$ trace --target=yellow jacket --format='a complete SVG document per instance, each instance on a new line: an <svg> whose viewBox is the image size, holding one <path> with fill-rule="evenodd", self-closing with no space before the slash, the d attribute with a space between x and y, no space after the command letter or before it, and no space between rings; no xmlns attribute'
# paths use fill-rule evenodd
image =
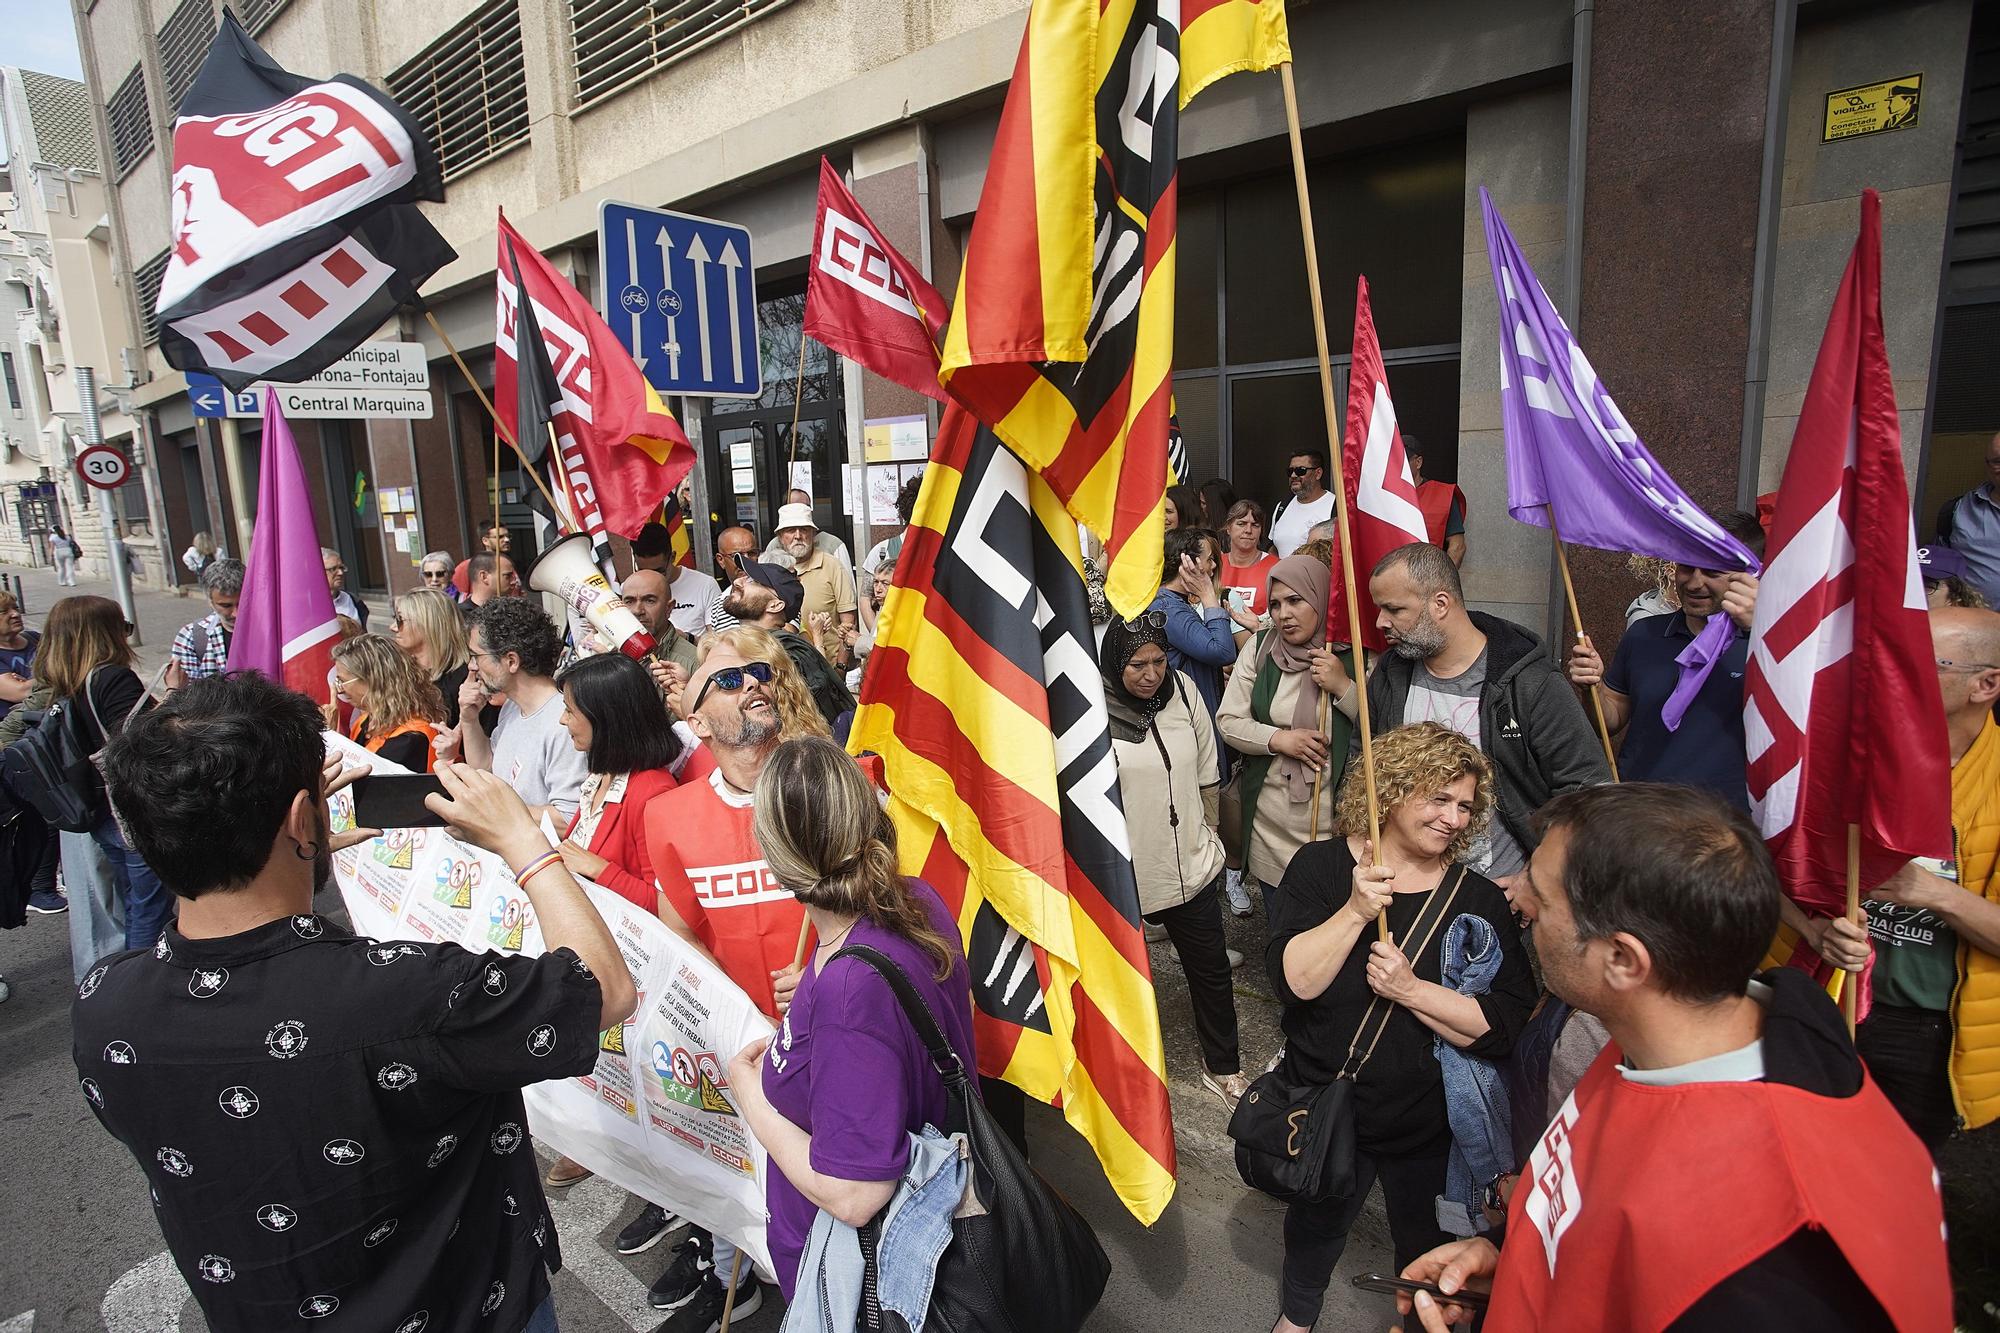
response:
<svg viewBox="0 0 2000 1333"><path fill-rule="evenodd" d="M1952 1094L1966 1129L1980 1128L2000 1117L2000 957L1977 950L1961 938L1958 950L1958 977L1952 1004L1953 1038L1949 1069ZM1961 887L2000 903L2000 726L1990 716L1978 738L1952 770L1953 824Z"/></svg>

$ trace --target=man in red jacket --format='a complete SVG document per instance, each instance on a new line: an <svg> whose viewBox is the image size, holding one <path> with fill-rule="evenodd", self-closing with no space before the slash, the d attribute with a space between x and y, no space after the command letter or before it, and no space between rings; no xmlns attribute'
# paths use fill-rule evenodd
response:
<svg viewBox="0 0 2000 1333"><path fill-rule="evenodd" d="M1633 783L1585 789L1553 799L1536 817L1540 836L1518 904L1529 917L1548 989L1603 1022L1612 1039L1542 1134L1515 1187L1500 1246L1483 1237L1437 1248L1403 1271L1446 1292L1490 1290L1488 1333L1560 1329L1564 1333L1713 1333L1740 1329L1945 1330L1953 1325L1941 1206L1928 1154L1866 1073L1831 1001L1804 973L1784 968L1751 977L1776 927L1780 889L1760 838L1743 816L1695 788ZM1413 1303L1426 1329L1471 1317L1467 1308L1420 1294Z"/></svg>

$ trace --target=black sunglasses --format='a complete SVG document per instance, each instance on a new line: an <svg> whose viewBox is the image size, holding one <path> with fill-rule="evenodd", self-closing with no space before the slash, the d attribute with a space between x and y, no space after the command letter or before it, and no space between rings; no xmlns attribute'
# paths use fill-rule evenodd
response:
<svg viewBox="0 0 2000 1333"><path fill-rule="evenodd" d="M698 693L689 712L698 712L710 689L718 687L727 693L735 693L744 688L746 677L766 686L773 680L773 669L769 664L761 662L751 662L740 666L720 668L711 675Z"/></svg>
<svg viewBox="0 0 2000 1333"><path fill-rule="evenodd" d="M1288 468L1289 475L1296 477L1300 477L1319 469L1313 466L1303 467L1293 466Z"/></svg>

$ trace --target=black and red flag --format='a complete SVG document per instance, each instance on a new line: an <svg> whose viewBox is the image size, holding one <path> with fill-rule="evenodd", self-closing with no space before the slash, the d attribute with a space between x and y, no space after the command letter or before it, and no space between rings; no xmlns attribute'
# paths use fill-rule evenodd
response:
<svg viewBox="0 0 2000 1333"><path fill-rule="evenodd" d="M347 74L319 80L283 70L227 11L197 77L180 104L174 130L173 244L156 303L164 357L179 369L207 371L235 390L261 379L289 382L310 378L367 338L439 268L457 256L412 202L444 199L439 163L427 136L405 109L361 79Z"/></svg>

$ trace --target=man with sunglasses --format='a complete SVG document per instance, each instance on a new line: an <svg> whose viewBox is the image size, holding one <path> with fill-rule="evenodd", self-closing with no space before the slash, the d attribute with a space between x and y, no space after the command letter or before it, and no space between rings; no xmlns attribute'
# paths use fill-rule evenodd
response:
<svg viewBox="0 0 2000 1333"><path fill-rule="evenodd" d="M1638 619L1627 626L1608 671L1588 634L1572 646L1567 672L1570 682L1583 690L1600 683L1606 724L1613 733L1626 732L1618 764L1624 780L1684 783L1710 790L1743 811L1749 811L1743 684L1759 579L1753 574L1674 565L1673 574L1680 610ZM1680 680L1679 659L1715 614L1727 615L1736 625L1734 636L1689 703L1678 727L1670 730L1662 715ZM1765 533L1753 513L1729 512L1712 515L1724 529L1761 557Z"/></svg>
<svg viewBox="0 0 2000 1333"><path fill-rule="evenodd" d="M754 835L754 786L785 735L773 687L774 668L759 655L774 650L767 635L743 627L709 634L701 642L702 658L683 691L685 721L715 760L713 772L657 797L645 810L645 840L659 888L659 916L668 926L706 954L770 1016L779 1017L796 985L799 970L794 967L804 908L772 873ZM737 1252L729 1239L692 1229L648 1294L653 1308L677 1311L660 1333L712 1333L719 1320ZM761 1304L761 1287L745 1265L738 1282L733 1318L752 1312ZM665 1212L650 1204L625 1234L667 1227Z"/></svg>
<svg viewBox="0 0 2000 1333"><path fill-rule="evenodd" d="M1288 475L1291 494L1281 501L1274 512L1269 536L1274 550L1282 558L1290 555L1306 542L1313 525L1334 517L1334 497L1325 485L1326 457L1322 448L1310 447L1293 452L1289 460Z"/></svg>

